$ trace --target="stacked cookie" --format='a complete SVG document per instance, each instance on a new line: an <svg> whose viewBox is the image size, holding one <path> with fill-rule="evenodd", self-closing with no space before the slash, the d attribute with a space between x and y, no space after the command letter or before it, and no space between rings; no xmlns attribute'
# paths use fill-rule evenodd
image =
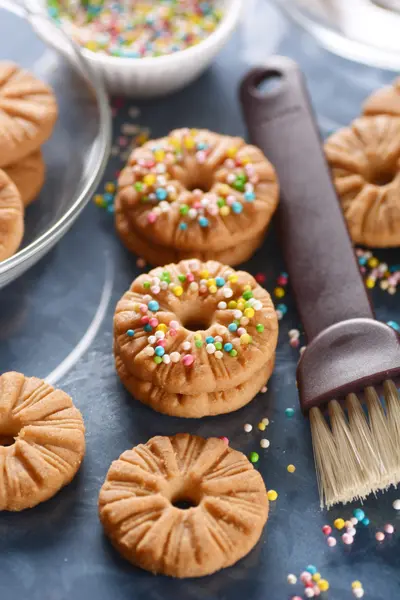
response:
<svg viewBox="0 0 400 600"><path fill-rule="evenodd" d="M116 201L116 228L125 246L155 266L188 258L213 259L232 265L243 262L251 256L262 242L267 228L278 203L279 188L273 167L258 148L248 145L240 138L221 135L205 130L191 130L186 128L173 131L165 138L154 140L134 150L120 176Z"/></svg>
<svg viewBox="0 0 400 600"><path fill-rule="evenodd" d="M125 386L135 398L160 412L181 417L200 417L232 412L250 402L270 377L273 369L278 332L276 312L268 292L257 284L253 277L246 272L234 270L215 261L203 262L193 259L152 270L136 279L117 305L114 320L114 349L117 372Z"/></svg>
<svg viewBox="0 0 400 600"><path fill-rule="evenodd" d="M24 208L37 196L44 182L45 167L40 147L51 135L58 113L56 98L51 89L28 72L11 62L1 61L0 66L0 261L12 256L17 250L22 240L24 227Z"/></svg>
<svg viewBox="0 0 400 600"><path fill-rule="evenodd" d="M362 116L354 120L349 126L339 130L329 137L325 145L325 150L352 239L355 243L373 247L400 247L400 79L396 79L392 86L385 87L373 93L364 103Z"/></svg>

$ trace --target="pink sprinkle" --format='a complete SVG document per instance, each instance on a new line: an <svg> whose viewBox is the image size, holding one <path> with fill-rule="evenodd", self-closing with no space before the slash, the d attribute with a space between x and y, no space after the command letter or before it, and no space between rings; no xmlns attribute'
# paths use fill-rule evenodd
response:
<svg viewBox="0 0 400 600"><path fill-rule="evenodd" d="M394 532L394 526L391 524L386 524L384 527L384 531L389 534L393 534Z"/></svg>
<svg viewBox="0 0 400 600"><path fill-rule="evenodd" d="M309 572L305 571L303 572L302 572L300 576L300 580L305 584L310 581L312 581L312 576Z"/></svg>
<svg viewBox="0 0 400 600"><path fill-rule="evenodd" d="M240 336L246 333L246 329L242 327L239 327L237 331L238 335L240 335Z"/></svg>
<svg viewBox="0 0 400 600"><path fill-rule="evenodd" d="M300 344L300 343L299 339L292 338L289 342L290 346L293 348L298 348Z"/></svg>
<svg viewBox="0 0 400 600"><path fill-rule="evenodd" d="M195 278L193 274L194 273L188 273L186 277L186 278L189 283L193 282Z"/></svg>
<svg viewBox="0 0 400 600"><path fill-rule="evenodd" d="M148 306L144 304L141 304L139 308L140 312L143 313L147 313L148 311Z"/></svg>
<svg viewBox="0 0 400 600"><path fill-rule="evenodd" d="M193 196L198 197L202 197L203 193L202 190L198 189L196 189L192 191L193 195ZM199 206L201 206L200 204Z"/></svg>
<svg viewBox="0 0 400 600"><path fill-rule="evenodd" d="M382 542L385 538L385 536L383 532L379 532L379 530L375 535L375 537L378 542Z"/></svg>
<svg viewBox="0 0 400 600"><path fill-rule="evenodd" d="M158 319L154 317L152 317L151 319L150 317L149 324L153 327L157 327L158 323Z"/></svg>
<svg viewBox="0 0 400 600"><path fill-rule="evenodd" d="M127 146L128 142L128 139L126 137L122 136L118 138L118 144L121 146Z"/></svg>
<svg viewBox="0 0 400 600"><path fill-rule="evenodd" d="M353 543L354 539L354 537L348 533L344 533L342 536L342 540L344 544L349 545L350 545Z"/></svg>
<svg viewBox="0 0 400 600"><path fill-rule="evenodd" d="M140 321L142 325L144 325L148 324L149 320L149 317L145 316L144 316L142 317L141 317Z"/></svg>
<svg viewBox="0 0 400 600"><path fill-rule="evenodd" d="M328 537L327 539L327 543L329 547L332 547L336 546L337 542L337 540L333 537Z"/></svg>
<svg viewBox="0 0 400 600"><path fill-rule="evenodd" d="M324 525L322 528L322 532L326 535L329 536L332 532L332 528L328 525Z"/></svg>
<svg viewBox="0 0 400 600"><path fill-rule="evenodd" d="M231 195L229 195L226 199L228 205L230 206L236 202L236 200L235 196Z"/></svg>
<svg viewBox="0 0 400 600"><path fill-rule="evenodd" d="M146 261L142 258L138 258L136 262L136 265L140 268L144 268L146 265Z"/></svg>
<svg viewBox="0 0 400 600"><path fill-rule="evenodd" d="M193 208L197 209L197 210L201 208L202 208L202 204L200 202L196 202L193 204Z"/></svg>
<svg viewBox="0 0 400 600"><path fill-rule="evenodd" d="M321 593L321 591L318 586L314 586L314 594L315 596L319 596Z"/></svg>
<svg viewBox="0 0 400 600"><path fill-rule="evenodd" d="M161 347L165 348L166 344L166 340L164 339L159 339L157 342L157 346L161 346Z"/></svg>
<svg viewBox="0 0 400 600"><path fill-rule="evenodd" d="M299 596L294 596L293 595L292 600L301 600L303 599Z"/></svg>
<svg viewBox="0 0 400 600"><path fill-rule="evenodd" d="M157 219L157 215L155 213L151 212L149 214L148 212L147 219L150 224L156 223L155 222Z"/></svg>
<svg viewBox="0 0 400 600"><path fill-rule="evenodd" d="M191 366L194 362L194 356L190 354L186 354L182 359L182 362L184 366Z"/></svg>
<svg viewBox="0 0 400 600"><path fill-rule="evenodd" d="M176 330L174 329L178 329L179 325L178 321L174 320L172 320L171 322L170 320L169 326L170 328Z"/></svg>
<svg viewBox="0 0 400 600"><path fill-rule="evenodd" d="M177 335L177 331L174 329L170 329L168 333L171 337L175 337Z"/></svg>
<svg viewBox="0 0 400 600"><path fill-rule="evenodd" d="M206 153L203 151L198 151L196 154L197 161L201 164L205 162L206 158Z"/></svg>
<svg viewBox="0 0 400 600"><path fill-rule="evenodd" d="M229 445L229 439L227 437L223 436L218 439L220 439L227 445Z"/></svg>
<svg viewBox="0 0 400 600"><path fill-rule="evenodd" d="M262 392L260 393L266 393L267 391L267 386L263 386L260 391Z"/></svg>
<svg viewBox="0 0 400 600"><path fill-rule="evenodd" d="M277 280L278 285L285 286L288 282L288 278L286 276L280 275Z"/></svg>

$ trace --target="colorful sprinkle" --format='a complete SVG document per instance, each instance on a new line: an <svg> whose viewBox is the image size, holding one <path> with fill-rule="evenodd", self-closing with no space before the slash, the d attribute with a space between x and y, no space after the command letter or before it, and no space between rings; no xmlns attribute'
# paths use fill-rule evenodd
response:
<svg viewBox="0 0 400 600"><path fill-rule="evenodd" d="M294 465L290 464L287 467L287 471L290 473L294 473L296 471L296 467Z"/></svg>
<svg viewBox="0 0 400 600"><path fill-rule="evenodd" d="M270 445L270 441L268 439L264 438L260 440L260 446L264 449L268 448Z"/></svg>
<svg viewBox="0 0 400 600"><path fill-rule="evenodd" d="M343 529L345 525L345 521L341 518L339 518L334 521L334 527L339 530Z"/></svg>
<svg viewBox="0 0 400 600"><path fill-rule="evenodd" d="M274 490L269 490L267 493L268 500L271 501L276 501L278 497L278 493Z"/></svg>
<svg viewBox="0 0 400 600"><path fill-rule="evenodd" d="M251 424L247 423L244 426L244 430L246 433L250 433L251 432L253 428Z"/></svg>
<svg viewBox="0 0 400 600"><path fill-rule="evenodd" d="M382 532L378 531L375 535L375 539L379 542L383 542L385 538L385 534Z"/></svg>
<svg viewBox="0 0 400 600"><path fill-rule="evenodd" d="M287 579L288 583L292 585L295 585L297 582L297 577L293 574L288 574Z"/></svg>
<svg viewBox="0 0 400 600"><path fill-rule="evenodd" d="M333 536L332 538L331 536L327 538L327 543L329 547L333 547L336 546L337 542L337 541Z"/></svg>
<svg viewBox="0 0 400 600"><path fill-rule="evenodd" d="M257 463L259 460L259 455L258 453L253 451L253 452L250 453L250 461L253 463Z"/></svg>
<svg viewBox="0 0 400 600"><path fill-rule="evenodd" d="M394 532L394 526L391 524L386 524L384 527L384 531L388 534L393 534Z"/></svg>
<svg viewBox="0 0 400 600"><path fill-rule="evenodd" d="M322 528L322 532L325 533L323 534L329 536L332 532L332 528L328 525L324 525Z"/></svg>
<svg viewBox="0 0 400 600"><path fill-rule="evenodd" d="M289 418L293 417L295 413L295 410L292 408L286 408L285 411L285 416Z"/></svg>

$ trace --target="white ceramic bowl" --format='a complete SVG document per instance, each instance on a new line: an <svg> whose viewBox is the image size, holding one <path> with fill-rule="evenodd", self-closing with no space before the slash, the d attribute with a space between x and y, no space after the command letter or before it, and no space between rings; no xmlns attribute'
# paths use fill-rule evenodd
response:
<svg viewBox="0 0 400 600"><path fill-rule="evenodd" d="M200 43L188 49L169 55L154 58L148 57L136 59L108 56L82 49L82 54L96 68L103 78L110 94L120 94L137 98L146 98L165 95L182 88L197 78L210 64L214 58L230 37L239 21L244 0L220 0L218 5L223 9L224 15L216 30ZM29 0L30 6L42 11L46 10L46 0ZM60 38L49 37L49 31L40 33L52 44L65 51L66 49L59 46Z"/></svg>

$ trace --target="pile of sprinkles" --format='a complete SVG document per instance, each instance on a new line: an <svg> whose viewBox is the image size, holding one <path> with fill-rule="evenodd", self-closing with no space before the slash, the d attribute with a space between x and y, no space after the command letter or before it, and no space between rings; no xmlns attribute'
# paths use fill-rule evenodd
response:
<svg viewBox="0 0 400 600"><path fill-rule="evenodd" d="M140 198L140 203L148 205L150 209L146 216L150 225L155 223L161 214L169 212L178 205L180 220L178 225L179 231L186 231L189 226L197 225L202 228L212 227L212 218L219 216L224 217L241 214L247 205L256 201L255 186L259 181L253 165L248 157L237 155L239 148L234 146L227 149L222 163L227 172L224 178L214 184L211 191L206 193L199 189L194 189L186 202L182 202L179 197L180 190L175 186L168 168L183 162L186 154L193 155L199 166L206 161L213 148L196 129L184 129L181 137L172 134L166 140L147 146L152 154L151 158L133 157L133 162L130 166L135 179L134 187Z"/></svg>
<svg viewBox="0 0 400 600"><path fill-rule="evenodd" d="M353 515L350 519L346 520L340 517L335 519L333 526L339 531L344 531L341 536L342 542L346 545L352 545L357 532L357 525L360 524L367 528L370 524L370 520L366 515L364 510L360 508L356 508L353 512ZM385 539L385 533L388 535L392 535L395 530L393 524L388 523L383 526L383 531L378 530L375 534L376 541L382 543ZM327 524L322 527L322 531L326 538L328 546L332 547L336 546L337 542L336 538L332 536L332 527Z"/></svg>
<svg viewBox="0 0 400 600"><path fill-rule="evenodd" d="M389 266L386 262L382 262L370 251L357 248L356 253L361 271L364 277L367 288L372 289L379 285L380 289L386 291L393 296L396 293L398 284L400 283L400 265Z"/></svg>
<svg viewBox="0 0 400 600"><path fill-rule="evenodd" d="M218 26L222 18L223 14L214 0L162 0L157 2L153 0L94 0L78 1L48 0L48 14L54 20L79 44L90 51L117 57L136 59L148 57L157 57L175 53L191 47L206 39Z"/></svg>
<svg viewBox="0 0 400 600"><path fill-rule="evenodd" d="M296 585L299 579L304 586L304 596L307 598L312 598L320 596L322 592L327 592L330 586L328 581L322 577L316 566L312 565L308 565L298 578L293 573L287 575L287 582L291 585ZM302 600L301 596L295 595L297 596L292 596L292 600Z"/></svg>
<svg viewBox="0 0 400 600"><path fill-rule="evenodd" d="M127 329L126 335L132 338L143 331L148 334L147 343L144 349L145 354L158 365L182 362L184 366L189 367L193 365L196 359L196 350L205 347L206 352L219 360L227 356L235 358L254 340L248 331L249 325L257 333L264 332L264 325L258 321L258 313L263 309L263 303L255 298L250 285L238 286L238 276L234 271L229 269L215 278L206 269L199 270L199 263L193 260L190 264L190 270L174 279L169 270L160 271L160 277L156 276L150 277L143 282L143 302L134 304L133 308L139 319L140 326L139 330ZM201 332L194 333L193 342L186 340L181 344L180 351L166 353L167 339L175 337L182 326L178 321L172 320L167 323L161 322L159 317L160 305L154 297L165 291L169 291L178 298L184 297L188 294L195 293L202 297L215 296L218 310L231 310L232 319L227 327L220 325L218 329L219 335L205 337Z"/></svg>

